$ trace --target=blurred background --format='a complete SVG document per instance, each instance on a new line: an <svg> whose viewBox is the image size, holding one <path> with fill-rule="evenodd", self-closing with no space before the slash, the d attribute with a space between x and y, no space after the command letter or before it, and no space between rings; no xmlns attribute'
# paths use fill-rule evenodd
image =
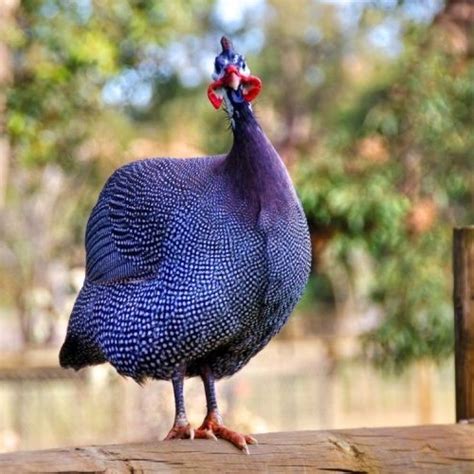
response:
<svg viewBox="0 0 474 474"><path fill-rule="evenodd" d="M154 381L141 388L104 365L75 374L58 368L57 356L74 300L84 276L84 232L87 218L107 177L121 164L145 156L192 156L227 152L232 141L224 113L214 111L205 94L222 33L231 36L238 51L246 55L251 71L263 79L264 89L255 106L260 121L290 169L308 216L313 246L313 271L305 296L283 332L239 374L218 384L224 417L231 427L251 432L451 422L454 418L453 329L451 254L451 227L474 223L474 3L469 0L292 1L286 0L186 0L1 0L0 11L0 451L158 439L167 434L174 416L171 384ZM185 384L190 420L197 425L204 415L204 394L199 380Z"/></svg>

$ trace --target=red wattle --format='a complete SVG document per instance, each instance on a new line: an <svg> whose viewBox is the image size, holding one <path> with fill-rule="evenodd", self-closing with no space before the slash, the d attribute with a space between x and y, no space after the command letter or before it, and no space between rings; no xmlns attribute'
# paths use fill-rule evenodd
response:
<svg viewBox="0 0 474 474"><path fill-rule="evenodd" d="M250 76L241 76L241 81L244 86L244 91L243 93L245 100L249 102L255 99L261 91L262 87L262 83L260 79L256 76L248 75Z"/></svg>
<svg viewBox="0 0 474 474"><path fill-rule="evenodd" d="M218 80L213 82L209 85L207 92L208 97L211 103L217 111L221 105L223 101L223 98L218 96L215 92L215 89L222 88L223 84L222 80Z"/></svg>

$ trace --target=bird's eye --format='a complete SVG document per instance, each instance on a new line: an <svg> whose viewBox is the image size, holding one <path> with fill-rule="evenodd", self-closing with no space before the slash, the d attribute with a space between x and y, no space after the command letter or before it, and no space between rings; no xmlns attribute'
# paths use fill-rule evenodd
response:
<svg viewBox="0 0 474 474"><path fill-rule="evenodd" d="M243 62L242 63L241 67L244 71L245 70L247 66L246 65L245 61Z"/></svg>

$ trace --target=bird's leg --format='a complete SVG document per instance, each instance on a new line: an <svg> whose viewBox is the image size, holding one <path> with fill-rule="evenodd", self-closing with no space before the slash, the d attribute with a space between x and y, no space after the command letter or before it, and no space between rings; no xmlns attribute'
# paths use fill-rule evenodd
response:
<svg viewBox="0 0 474 474"><path fill-rule="evenodd" d="M172 379L175 401L175 406L176 412L174 424L172 428L166 437L165 440L194 438L194 431L187 419L185 408L183 389L184 387L184 370L180 369L174 374Z"/></svg>
<svg viewBox="0 0 474 474"><path fill-rule="evenodd" d="M207 405L207 414L201 426L195 432L195 437L200 438L215 439L220 438L228 441L249 455L248 444L257 444L256 439L251 436L241 434L231 430L224 426L221 416L218 409L215 390L215 380L210 370L207 368L202 371L201 376L205 389Z"/></svg>

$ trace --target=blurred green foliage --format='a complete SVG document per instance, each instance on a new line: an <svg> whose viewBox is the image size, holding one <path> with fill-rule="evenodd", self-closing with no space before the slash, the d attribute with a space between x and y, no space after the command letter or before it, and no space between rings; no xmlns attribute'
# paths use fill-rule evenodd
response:
<svg viewBox="0 0 474 474"><path fill-rule="evenodd" d="M450 260L452 226L473 223L474 67L472 56L472 25L460 26L451 14L450 3L443 4L434 22L435 3L419 6L422 17L410 2L350 2L343 4L310 1L292 2L274 0L241 7L240 21L224 21L225 2L194 0L183 2L149 1L23 0L4 35L13 55L13 82L0 89L7 99L6 128L12 147L7 203L2 226L3 253L0 279L11 297L4 301L24 322L26 342L41 340L26 322L34 319L35 290L42 287L52 295L49 312L64 313L57 292L75 294L69 283L63 283L67 290L54 290L52 282L60 264L67 269L83 265L82 237L87 216L106 177L118 166L138 154L224 153L231 140L223 114L214 112L205 99L205 78L217 49L219 35L231 34L237 47L247 45L250 68L263 79L264 90L255 111L293 173L309 221L314 244L315 275L306 295L306 307L320 300L334 301L328 283L348 286L363 304L360 309L376 308L378 318L363 331L365 353L382 365L400 368L416 358L444 358L453 348ZM61 184L53 189L48 178L54 170ZM332 269L336 268L346 276L342 284ZM377 34L390 39L377 47Z"/></svg>
<svg viewBox="0 0 474 474"><path fill-rule="evenodd" d="M400 57L385 70L375 74L350 101L343 103L331 116L323 152L317 161L309 160L301 165L300 190L303 202L315 229L322 229L335 235L331 243L336 258L351 268L351 253L359 247L371 257L373 271L370 297L383 311L382 323L364 335L365 349L380 365L401 368L414 359L427 358L442 359L453 350L453 341L450 261L452 226L473 223L473 206L474 138L472 127L474 120L474 64L470 55L454 51L441 27L410 25L403 39L404 50ZM468 46L472 48L473 26L466 30ZM350 268L354 273L362 269Z"/></svg>

